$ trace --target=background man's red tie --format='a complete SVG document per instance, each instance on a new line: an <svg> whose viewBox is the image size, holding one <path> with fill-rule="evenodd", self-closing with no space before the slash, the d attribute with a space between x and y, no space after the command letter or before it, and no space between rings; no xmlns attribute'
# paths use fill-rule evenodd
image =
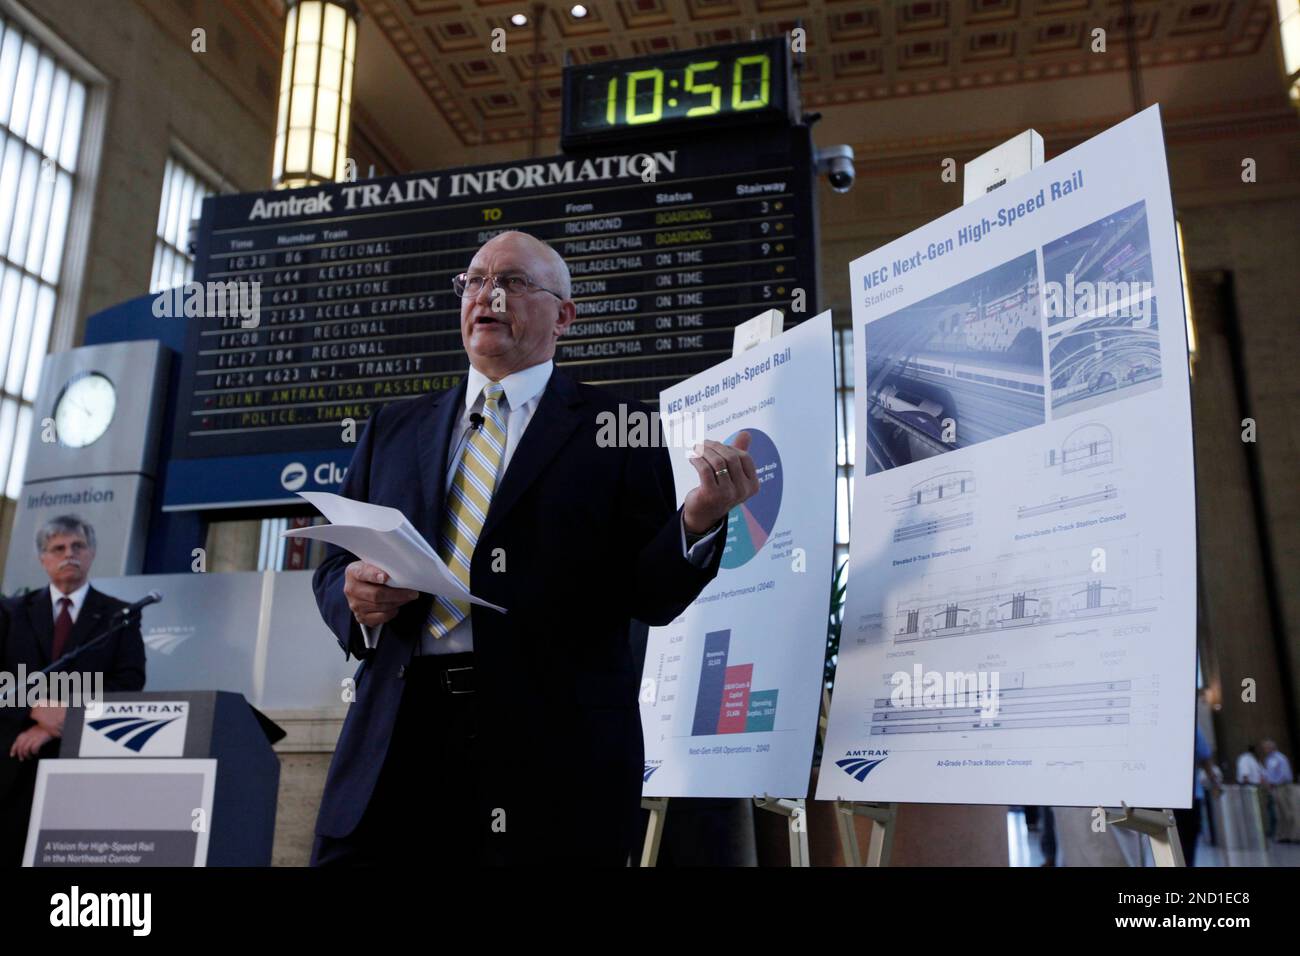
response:
<svg viewBox="0 0 1300 956"><path fill-rule="evenodd" d="M73 623L70 613L71 600L66 597L61 597L58 602L60 611L55 620L52 653L52 661L58 659L64 652L73 627Z"/></svg>

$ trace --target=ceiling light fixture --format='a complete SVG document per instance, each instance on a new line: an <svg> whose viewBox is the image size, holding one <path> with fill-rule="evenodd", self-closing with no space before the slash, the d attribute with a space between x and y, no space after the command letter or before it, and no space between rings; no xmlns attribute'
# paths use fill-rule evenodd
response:
<svg viewBox="0 0 1300 956"><path fill-rule="evenodd" d="M277 117L272 179L275 188L296 188L345 178L358 12L354 0L289 0L287 13Z"/></svg>
<svg viewBox="0 0 1300 956"><path fill-rule="evenodd" d="M1300 0L1277 0L1280 42L1289 95L1294 106L1300 107Z"/></svg>

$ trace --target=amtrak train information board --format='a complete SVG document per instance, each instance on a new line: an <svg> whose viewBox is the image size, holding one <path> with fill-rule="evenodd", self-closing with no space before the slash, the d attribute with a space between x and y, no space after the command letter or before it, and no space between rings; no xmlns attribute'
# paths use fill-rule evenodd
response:
<svg viewBox="0 0 1300 956"><path fill-rule="evenodd" d="M210 198L204 202L194 279L209 298L192 324L181 376L180 408L165 496L168 509L283 503L297 490L328 489L340 484L353 447L342 440L346 419L361 425L383 403L456 387L468 366L459 328L459 301L450 285L481 244L497 232L520 228L552 243L570 264L578 319L557 349L556 362L581 380L608 386L634 400L655 401L661 390L730 356L733 326L767 308L783 308L792 323L817 311L811 139L807 127L796 126L675 146L652 145L449 170L295 190ZM188 305L179 291L172 306L180 315ZM798 289L804 311L789 309Z"/></svg>
<svg viewBox="0 0 1300 956"><path fill-rule="evenodd" d="M855 507L874 518L854 523L848 592L831 712L817 797L859 801L1164 807L1190 807L1194 716L1196 539L1187 344L1176 234L1158 108L1154 106L1020 178L851 264L858 429Z"/></svg>

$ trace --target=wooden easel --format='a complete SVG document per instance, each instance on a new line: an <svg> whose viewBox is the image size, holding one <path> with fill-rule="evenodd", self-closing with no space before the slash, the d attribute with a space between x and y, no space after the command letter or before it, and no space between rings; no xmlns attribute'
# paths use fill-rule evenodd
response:
<svg viewBox="0 0 1300 956"><path fill-rule="evenodd" d="M791 867L806 867L810 865L807 837L807 808L805 798L776 798L766 795L752 797L755 808L779 814L787 818ZM733 357L780 334L784 327L784 315L778 310L772 309L736 326L733 339ZM644 867L656 866L669 801L669 797L642 797L642 807L650 812L640 865ZM824 724L824 714L818 724Z"/></svg>
<svg viewBox="0 0 1300 956"><path fill-rule="evenodd" d="M834 809L844 865L850 867L878 867L889 866L898 803L877 803L834 800ZM856 819L859 815L871 819L871 830L866 860L864 864L856 831ZM830 709L830 694L823 688L818 728L818 735L822 746L823 758L825 753L824 744Z"/></svg>
<svg viewBox="0 0 1300 956"><path fill-rule="evenodd" d="M641 806L649 812L646 836L642 851L640 866L645 867L652 867L657 865L657 861L669 799L668 797L642 797Z"/></svg>
<svg viewBox="0 0 1300 956"><path fill-rule="evenodd" d="M1122 803L1122 810L1117 814L1106 814L1106 825L1137 831L1147 836L1151 845L1153 860L1157 867L1186 867L1173 811L1166 809L1160 811L1131 808Z"/></svg>
<svg viewBox="0 0 1300 956"><path fill-rule="evenodd" d="M841 801L836 800L835 809L845 866L888 866L898 805ZM1149 837L1154 862L1157 867L1182 867L1186 866L1173 813L1167 809L1160 811L1130 808L1125 803L1121 812L1107 815L1106 825L1137 831ZM856 815L872 819L872 828L867 858L863 862L854 826Z"/></svg>

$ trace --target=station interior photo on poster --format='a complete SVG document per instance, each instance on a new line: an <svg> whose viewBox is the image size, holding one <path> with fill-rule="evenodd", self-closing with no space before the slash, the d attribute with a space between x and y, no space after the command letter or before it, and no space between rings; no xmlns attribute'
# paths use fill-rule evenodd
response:
<svg viewBox="0 0 1300 956"><path fill-rule="evenodd" d="M1032 868L1059 872L1028 890L1097 928L1149 916L1177 928L1263 925L1279 869L1300 865L1300 567L1295 443L1300 231L1300 3L1295 0L896 0L864 3L661 0L513 3L502 0L0 0L0 864L23 872L33 926L127 926L150 900L165 936L184 892L234 901L233 871L296 895L370 873L639 869L645 877L724 868L989 872L968 902L993 901ZM882 904L914 905L920 891L903 876L873 882ZM114 916L96 893L144 893Z"/></svg>

